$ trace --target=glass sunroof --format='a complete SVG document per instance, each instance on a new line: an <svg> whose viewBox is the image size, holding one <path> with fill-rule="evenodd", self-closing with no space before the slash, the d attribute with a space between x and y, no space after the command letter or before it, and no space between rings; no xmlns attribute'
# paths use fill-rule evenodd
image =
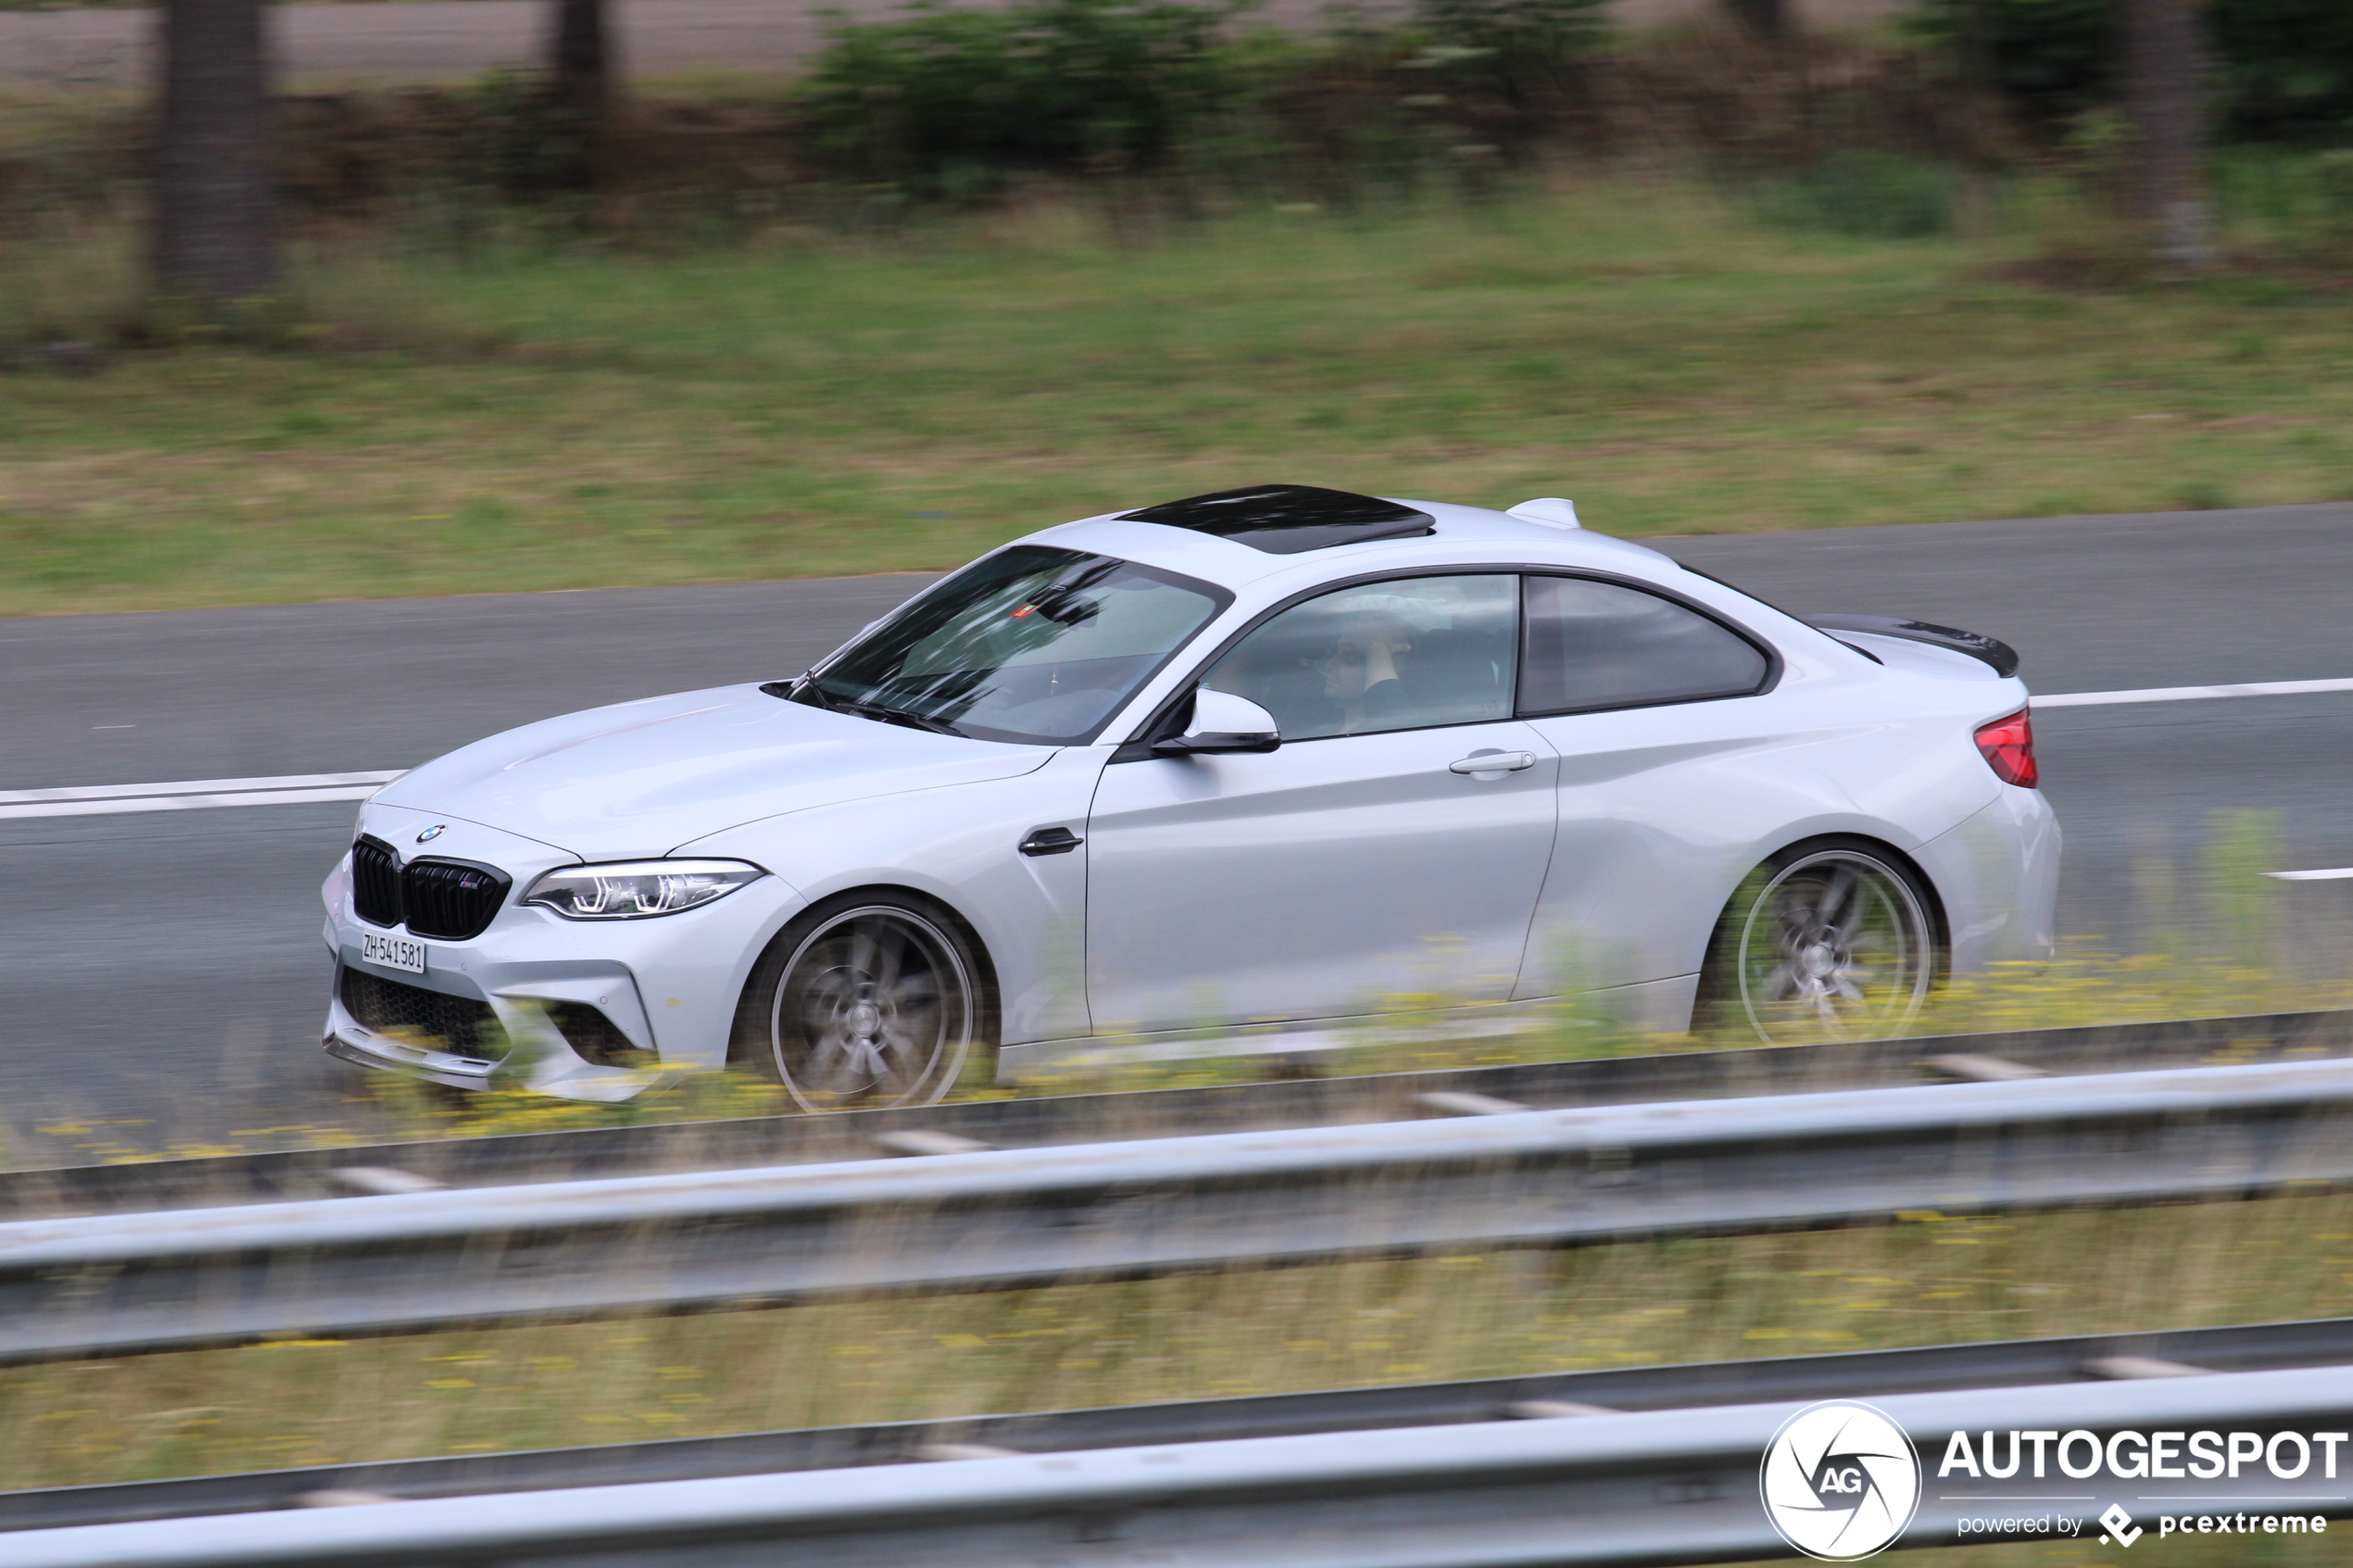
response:
<svg viewBox="0 0 2353 1568"><path fill-rule="evenodd" d="M1208 494L1164 503L1123 515L1122 520L1146 521L1209 533L1269 553L1292 554L1352 543L1423 535L1434 533L1434 520L1428 514L1392 501L1325 488L1290 484L1266 484Z"/></svg>

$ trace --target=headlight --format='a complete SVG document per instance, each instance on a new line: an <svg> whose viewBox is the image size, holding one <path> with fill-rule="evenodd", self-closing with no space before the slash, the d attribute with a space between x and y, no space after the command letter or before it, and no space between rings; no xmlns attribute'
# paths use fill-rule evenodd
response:
<svg viewBox="0 0 2353 1568"><path fill-rule="evenodd" d="M636 919L674 913L706 905L768 873L749 862L715 859L659 859L562 868L542 875L522 902L546 908L566 918L581 920Z"/></svg>

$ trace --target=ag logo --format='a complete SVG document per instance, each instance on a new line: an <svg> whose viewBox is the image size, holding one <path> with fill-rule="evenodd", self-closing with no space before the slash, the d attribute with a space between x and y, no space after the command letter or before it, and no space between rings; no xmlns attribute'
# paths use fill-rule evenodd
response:
<svg viewBox="0 0 2353 1568"><path fill-rule="evenodd" d="M439 837L446 830L447 824L436 823L420 832L416 836L416 842L420 844L429 842Z"/></svg>
<svg viewBox="0 0 2353 1568"><path fill-rule="evenodd" d="M1921 1466L1909 1438L1894 1420L1869 1405L1849 1401L1829 1401L1809 1406L1786 1421L1768 1444L1759 1475L1765 1511L1781 1537L1803 1554L1825 1562L1850 1562L1872 1556L1894 1541L1911 1522L1921 1492Z"/></svg>

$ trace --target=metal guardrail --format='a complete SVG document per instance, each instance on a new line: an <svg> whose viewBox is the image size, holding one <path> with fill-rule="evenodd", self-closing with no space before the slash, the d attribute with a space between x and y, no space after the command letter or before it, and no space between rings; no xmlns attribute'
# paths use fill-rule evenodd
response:
<svg viewBox="0 0 2353 1568"><path fill-rule="evenodd" d="M727 1306L849 1290L958 1290L1373 1254L1600 1242L1665 1233L1725 1233L1841 1223L1918 1210L1961 1211L2246 1194L2353 1181L2353 1060L2325 1060L1611 1107L1158 1139L0 1224L0 1361L182 1348L290 1332L375 1333L535 1317Z"/></svg>
<svg viewBox="0 0 2353 1568"><path fill-rule="evenodd" d="M1796 1405L1781 1400L1706 1408L1465 1424L1447 1428L1441 1442L1426 1425L554 1490L31 1531L0 1537L15 1568L231 1568L330 1562L345 1568L532 1563L543 1568L1026 1568L1150 1562L1172 1568L1517 1568L1563 1563L1605 1568L1789 1556L1760 1505L1756 1474L1768 1442ZM1872 1402L1902 1425L1931 1465L1956 1430L2343 1430L2353 1416L2353 1368L2336 1367L1882 1396ZM2253 1466L2242 1479L2201 1485L2196 1509L2346 1516L2353 1481L2307 1481L2284 1509L2279 1480ZM1954 1545L1962 1516L2018 1507L1957 1495L1931 1473L1903 1546ZM2106 1501L2095 1493L2068 1506L2089 1515Z"/></svg>
<svg viewBox="0 0 2353 1568"><path fill-rule="evenodd" d="M935 1132L1000 1147L1028 1147L1138 1137L1412 1119L1424 1094L1465 1093L1546 1107L1605 1105L1901 1085L1920 1081L1924 1058L1989 1056L2055 1075L2353 1054L2353 1010L2337 1010L2129 1024L1717 1050L1128 1092L1079 1094L912 1108L386 1143L0 1172L0 1216L13 1218L345 1196L354 1190L338 1172L388 1169L452 1186L596 1178L613 1174L839 1160L871 1154L878 1138L908 1131Z"/></svg>
<svg viewBox="0 0 2353 1568"><path fill-rule="evenodd" d="M710 1437L313 1467L0 1494L0 1532L274 1511L326 1498L370 1497L403 1500L933 1461L942 1452L990 1449L1031 1455L1322 1433L1420 1429L1434 1442L1457 1425L1536 1417L1565 1407L1623 1412L2095 1382L2155 1365L2225 1373L2353 1365L2353 1317L2229 1327L1961 1344L1859 1352L1639 1367L1053 1411L740 1434Z"/></svg>

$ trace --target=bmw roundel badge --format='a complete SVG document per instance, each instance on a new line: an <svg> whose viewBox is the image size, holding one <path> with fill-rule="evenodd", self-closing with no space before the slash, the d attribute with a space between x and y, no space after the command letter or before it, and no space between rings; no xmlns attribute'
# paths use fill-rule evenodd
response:
<svg viewBox="0 0 2353 1568"><path fill-rule="evenodd" d="M447 825L436 823L417 834L416 842L420 844L429 842L440 836Z"/></svg>

